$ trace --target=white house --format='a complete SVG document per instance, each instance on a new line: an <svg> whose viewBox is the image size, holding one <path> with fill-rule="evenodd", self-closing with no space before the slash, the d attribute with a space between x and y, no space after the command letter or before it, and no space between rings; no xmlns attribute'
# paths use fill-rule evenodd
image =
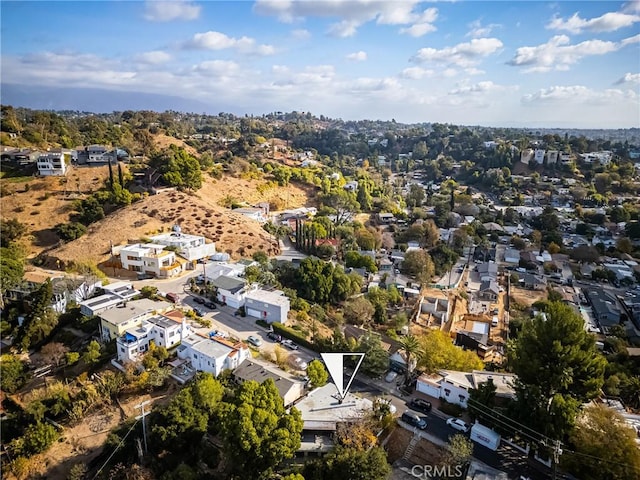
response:
<svg viewBox="0 0 640 480"><path fill-rule="evenodd" d="M198 276L198 280L201 281L207 280L208 281L215 279L221 276L235 277L236 278L242 276L246 268L246 266L240 263L233 263L231 264L225 263L204 264L203 269L204 273Z"/></svg>
<svg viewBox="0 0 640 480"><path fill-rule="evenodd" d="M153 341L157 346L169 349L179 344L181 340L189 336L192 332L190 325L185 320L179 322L169 317L161 315L157 315L142 321L140 326L126 330L116 341L118 362L122 363L135 362L141 359L142 355L148 351L150 343Z"/></svg>
<svg viewBox="0 0 640 480"><path fill-rule="evenodd" d="M123 268L131 271L149 273L159 278L168 278L177 275L183 271L183 266L184 260L181 261L176 258L175 252L167 250L165 245L149 243L147 244L139 243L122 247L119 252L122 266Z"/></svg>
<svg viewBox="0 0 640 480"><path fill-rule="evenodd" d="M66 154L61 151L50 151L39 156L37 162L38 173L43 176L65 176L67 171Z"/></svg>
<svg viewBox="0 0 640 480"><path fill-rule="evenodd" d="M189 361L194 369L210 373L217 377L224 370L234 370L246 359L250 357L250 352L247 346L242 343L233 343L216 336L208 338L198 335L192 335L183 339L177 351L178 357Z"/></svg>
<svg viewBox="0 0 640 480"><path fill-rule="evenodd" d="M463 372L446 370L441 370L436 374L429 375L423 374L417 379L416 388L417 391L435 398L441 398L466 408L470 390L476 389L482 384L492 381L496 387L496 397L513 398L515 394L513 384L516 378L514 374L496 372L482 371Z"/></svg>
<svg viewBox="0 0 640 480"><path fill-rule="evenodd" d="M231 210L234 212L261 223L264 223L268 220L263 209L256 207L244 207L242 208L238 208Z"/></svg>
<svg viewBox="0 0 640 480"><path fill-rule="evenodd" d="M247 315L263 320L268 323L279 322L286 325L289 309L290 311L290 303L289 298L285 296L284 292L277 290L268 291L259 288L254 290L247 292L245 296L245 306Z"/></svg>
<svg viewBox="0 0 640 480"><path fill-rule="evenodd" d="M122 335L129 329L137 327L141 325L143 321L159 313L165 312L171 309L172 305L163 301L154 301L147 299L138 300L122 303L115 307L102 311L99 315L101 321L100 326L101 338L106 341L116 339Z"/></svg>
<svg viewBox="0 0 640 480"><path fill-rule="evenodd" d="M175 226L173 232L152 236L150 238L154 244L176 247L179 255L189 261L191 266L194 266L198 260L209 258L216 253L215 243L207 243L205 237L201 236L182 233L180 226Z"/></svg>
<svg viewBox="0 0 640 480"><path fill-rule="evenodd" d="M544 149L536 149L534 153L534 161L539 164L541 164L544 162L545 154L546 153Z"/></svg>
<svg viewBox="0 0 640 480"><path fill-rule="evenodd" d="M218 300L233 308L239 308L244 305L246 292L246 282L242 279L222 275L210 281L211 285L217 288L218 292L217 296Z"/></svg>
<svg viewBox="0 0 640 480"><path fill-rule="evenodd" d="M553 164L557 163L559 156L559 152L556 150L549 150L547 153L547 164Z"/></svg>
<svg viewBox="0 0 640 480"><path fill-rule="evenodd" d="M141 293L133 288L131 282L124 281L106 285L101 287L105 294L85 300L79 301L80 310L82 314L89 317L97 315L106 310L133 298Z"/></svg>

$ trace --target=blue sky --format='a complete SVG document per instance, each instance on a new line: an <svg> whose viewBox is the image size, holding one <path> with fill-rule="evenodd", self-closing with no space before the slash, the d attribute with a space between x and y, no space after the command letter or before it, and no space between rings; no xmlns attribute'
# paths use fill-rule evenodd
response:
<svg viewBox="0 0 640 480"><path fill-rule="evenodd" d="M47 87L86 88L176 96L210 105L209 113L228 111L253 114L297 110L346 119L394 119L404 122L442 122L471 125L600 128L640 127L640 2L551 2L507 1L440 2L348 0L260 0L254 1L107 2L31 1L1 1L1 83Z"/></svg>

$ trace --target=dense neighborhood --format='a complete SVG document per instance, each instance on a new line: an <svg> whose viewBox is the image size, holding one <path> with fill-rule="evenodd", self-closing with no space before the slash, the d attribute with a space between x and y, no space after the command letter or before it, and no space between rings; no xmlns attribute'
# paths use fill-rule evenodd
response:
<svg viewBox="0 0 640 480"><path fill-rule="evenodd" d="M260 117L131 111L102 114L38 111L2 106L1 335L2 453L3 478L254 478L274 479L429 478L424 465L448 468L452 478L638 478L640 467L640 135L639 129L590 131L509 129L372 121L350 122L299 112L277 112ZM344 372L352 388L340 399L321 353L365 353L361 366L348 355Z"/></svg>

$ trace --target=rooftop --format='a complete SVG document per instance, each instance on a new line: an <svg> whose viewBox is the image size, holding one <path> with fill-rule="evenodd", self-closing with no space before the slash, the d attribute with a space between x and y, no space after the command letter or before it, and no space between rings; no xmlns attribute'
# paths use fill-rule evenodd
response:
<svg viewBox="0 0 640 480"><path fill-rule="evenodd" d="M273 305L284 306L288 306L290 302L289 303L289 298L285 296L284 292L278 290L274 290L270 291L261 289L257 289L251 291L246 294L246 299L249 300L249 299L266 303Z"/></svg>
<svg viewBox="0 0 640 480"><path fill-rule="evenodd" d="M281 397L284 397L295 384L300 384L301 382L295 379L290 375L283 371L273 368L269 365L253 360L247 359L238 366L234 371L235 378L242 381L254 381L261 383L270 378L274 381L275 385L278 390Z"/></svg>
<svg viewBox="0 0 640 480"><path fill-rule="evenodd" d="M192 335L182 340L181 345L191 347L192 350L210 358L218 358L227 356L233 349L233 348L216 341L198 336L199 335Z"/></svg>
<svg viewBox="0 0 640 480"><path fill-rule="evenodd" d="M211 280L211 284L216 287L230 292L231 293L237 293L245 287L246 283L244 280L224 275L220 275L220 276Z"/></svg>
<svg viewBox="0 0 640 480"><path fill-rule="evenodd" d="M132 318L154 311L163 311L171 307L172 305L163 301L154 301L147 299L140 299L142 300L129 301L121 307L112 308L100 313L100 317L111 324L117 325L125 322Z"/></svg>

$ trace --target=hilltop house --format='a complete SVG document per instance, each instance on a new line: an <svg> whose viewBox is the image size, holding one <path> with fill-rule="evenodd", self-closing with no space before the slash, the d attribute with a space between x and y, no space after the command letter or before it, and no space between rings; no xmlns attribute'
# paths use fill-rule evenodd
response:
<svg viewBox="0 0 640 480"><path fill-rule="evenodd" d="M99 314L100 320L100 336L105 341L116 339L124 334L126 330L140 326L143 321L159 313L167 311L172 308L172 304L162 301L154 301L147 299L141 299L118 304L120 305L103 311Z"/></svg>
<svg viewBox="0 0 640 480"><path fill-rule="evenodd" d="M216 253L215 243L207 243L204 236L193 235L182 233L180 226L175 226L173 232L161 234L150 237L150 240L155 244L169 246L177 248L177 253L188 261L187 267L191 269L195 268L197 261L208 258Z"/></svg>
<svg viewBox="0 0 640 480"><path fill-rule="evenodd" d="M245 360L250 357L250 352L247 346L242 343L235 343L228 341L216 336L209 338L196 334L183 339L177 351L178 357L189 361L194 369L200 371L207 372L217 376L224 370L234 370Z"/></svg>
<svg viewBox="0 0 640 480"><path fill-rule="evenodd" d="M70 155L64 152L60 149L54 150L42 154L38 157L37 164L38 173L42 176L65 176L68 168L67 162L70 161Z"/></svg>
<svg viewBox="0 0 640 480"><path fill-rule="evenodd" d="M210 281L210 284L218 289L217 298L220 302L224 303L233 308L239 308L245 304L246 284L245 280L224 275L220 275Z"/></svg>
<svg viewBox="0 0 640 480"><path fill-rule="evenodd" d="M234 370L233 375L236 381L241 384L247 381L254 381L261 383L268 379L272 379L283 401L285 407L287 407L299 399L304 395L304 382L298 380L291 375L277 368L266 362L262 362L255 359L249 358L245 360Z"/></svg>
<svg viewBox="0 0 640 480"><path fill-rule="evenodd" d="M89 317L97 315L102 312L119 304L136 297L140 292L134 289L130 282L124 281L102 286L103 294L96 297L91 298L79 302L80 310L82 314Z"/></svg>
<svg viewBox="0 0 640 480"><path fill-rule="evenodd" d="M148 273L160 278L168 278L177 275L183 271L186 261L176 257L176 253L170 250L166 250L166 245L155 244L151 243L139 243L122 247L119 251L122 268L132 271L139 272Z"/></svg>
<svg viewBox="0 0 640 480"><path fill-rule="evenodd" d="M516 377L514 374L475 370L471 372L465 372L446 370L441 370L436 374L429 375L425 374L421 375L417 380L416 387L417 391L435 398L448 400L448 402L457 404L466 409L471 389L476 389L481 385L489 381L493 382L496 387L496 399L511 399L515 397L515 392L513 387Z"/></svg>

